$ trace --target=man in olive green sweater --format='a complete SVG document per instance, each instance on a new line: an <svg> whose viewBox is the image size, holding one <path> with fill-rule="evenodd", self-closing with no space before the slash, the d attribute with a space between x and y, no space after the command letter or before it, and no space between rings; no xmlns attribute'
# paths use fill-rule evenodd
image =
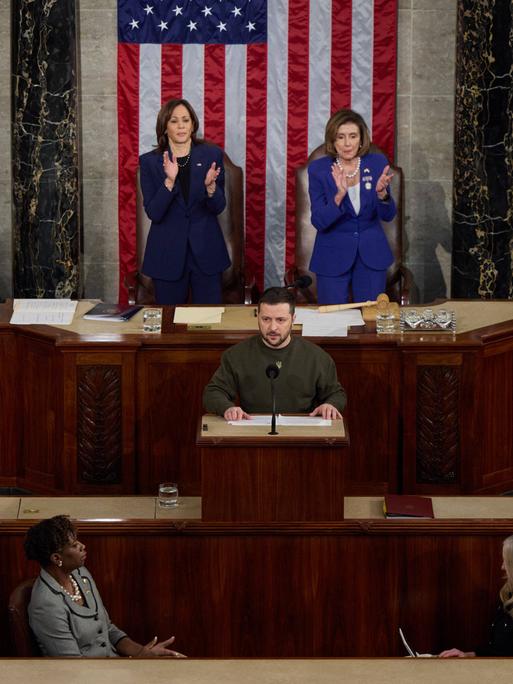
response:
<svg viewBox="0 0 513 684"><path fill-rule="evenodd" d="M346 395L337 378L336 369L333 359L321 348L299 336L290 335L295 315L295 302L293 294L285 288L268 288L258 303L258 322L260 333L230 348L223 353L220 366L204 390L203 403L207 412L223 416L227 420L251 419L251 414L271 412L271 387L266 371L270 365L279 368L279 376L274 380L276 395L276 410L280 413L304 413L329 419L340 418L346 402Z"/></svg>

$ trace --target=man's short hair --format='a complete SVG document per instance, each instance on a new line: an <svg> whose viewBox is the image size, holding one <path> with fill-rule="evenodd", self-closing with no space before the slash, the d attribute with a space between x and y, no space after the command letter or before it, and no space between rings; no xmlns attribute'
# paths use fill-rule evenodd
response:
<svg viewBox="0 0 513 684"><path fill-rule="evenodd" d="M295 297L291 289L283 287L270 287L264 291L258 302L258 311L260 311L261 304L275 305L285 303L289 305L290 314L293 315L295 311L295 306L296 304Z"/></svg>

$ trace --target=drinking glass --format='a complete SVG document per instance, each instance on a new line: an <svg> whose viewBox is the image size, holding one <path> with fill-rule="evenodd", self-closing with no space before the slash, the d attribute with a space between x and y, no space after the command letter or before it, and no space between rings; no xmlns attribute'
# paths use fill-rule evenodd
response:
<svg viewBox="0 0 513 684"><path fill-rule="evenodd" d="M170 482L164 482L159 484L158 495L158 503L160 507L165 508L170 508L178 506L178 487L176 483Z"/></svg>

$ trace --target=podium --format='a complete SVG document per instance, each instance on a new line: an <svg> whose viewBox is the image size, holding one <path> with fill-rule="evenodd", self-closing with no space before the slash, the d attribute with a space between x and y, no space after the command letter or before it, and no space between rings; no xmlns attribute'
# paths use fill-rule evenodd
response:
<svg viewBox="0 0 513 684"><path fill-rule="evenodd" d="M202 475L202 520L207 521L244 522L339 521L344 519L344 456L349 440L343 419L332 421L331 426L278 426L279 435L269 435L270 426L230 425L222 417L206 415L201 418L198 430L197 443L200 448Z"/></svg>

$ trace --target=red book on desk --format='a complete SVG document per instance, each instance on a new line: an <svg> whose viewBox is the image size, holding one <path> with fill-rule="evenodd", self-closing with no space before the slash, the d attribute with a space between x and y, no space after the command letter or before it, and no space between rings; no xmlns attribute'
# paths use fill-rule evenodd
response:
<svg viewBox="0 0 513 684"><path fill-rule="evenodd" d="M434 518L432 502L431 498L413 495L396 495L388 494L384 498L383 510L387 518Z"/></svg>

